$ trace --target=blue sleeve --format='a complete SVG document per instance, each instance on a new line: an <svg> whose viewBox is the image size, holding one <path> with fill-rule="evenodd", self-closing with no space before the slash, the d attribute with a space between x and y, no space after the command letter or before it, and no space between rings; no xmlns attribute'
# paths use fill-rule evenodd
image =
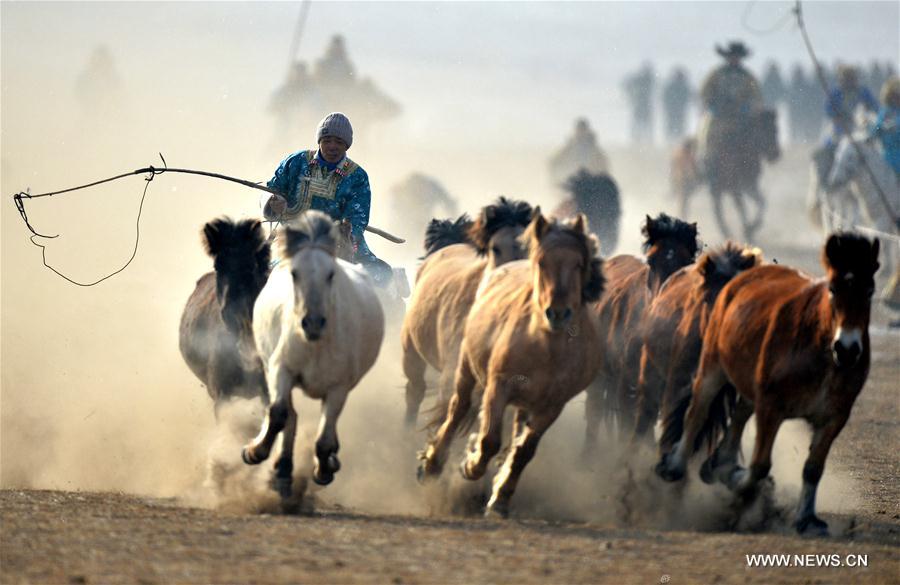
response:
<svg viewBox="0 0 900 585"><path fill-rule="evenodd" d="M829 118L833 118L839 115L842 109L842 93L838 90L834 90L829 95L825 105L825 113Z"/></svg>
<svg viewBox="0 0 900 585"><path fill-rule="evenodd" d="M861 99L866 109L873 112L877 112L879 109L879 105L877 100L868 88L863 87L861 94Z"/></svg>
<svg viewBox="0 0 900 585"><path fill-rule="evenodd" d="M299 162L303 155L303 151L289 155L281 162L275 172L271 180L268 181L267 186L280 192L287 200L289 206L295 205L297 201L291 201L295 193L291 187L300 171L300 166Z"/></svg>
<svg viewBox="0 0 900 585"><path fill-rule="evenodd" d="M882 108L879 113L877 118L869 134L872 137L876 137L880 135L883 131L887 113L887 108Z"/></svg>
<svg viewBox="0 0 900 585"><path fill-rule="evenodd" d="M360 167L347 178L352 181L349 198L343 214L345 218L350 220L352 227L351 232L356 241L362 241L365 229L369 221L371 201L371 191L368 177L366 172Z"/></svg>

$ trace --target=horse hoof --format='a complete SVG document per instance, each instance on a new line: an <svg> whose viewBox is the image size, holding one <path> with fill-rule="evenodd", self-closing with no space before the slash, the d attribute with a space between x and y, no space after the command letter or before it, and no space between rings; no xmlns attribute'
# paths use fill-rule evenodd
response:
<svg viewBox="0 0 900 585"><path fill-rule="evenodd" d="M479 474L473 473L469 468L468 463L468 459L463 459L459 466L459 470L462 477L466 480L470 481L474 481L480 479L483 475L483 473Z"/></svg>
<svg viewBox="0 0 900 585"><path fill-rule="evenodd" d="M258 459L254 457L251 451L248 447L242 448L241 456L244 463L248 465L255 465L260 463L263 459Z"/></svg>
<svg viewBox="0 0 900 585"><path fill-rule="evenodd" d="M333 482L334 478L334 473L326 472L322 469L318 469L313 475L313 479L316 484L322 486L326 486Z"/></svg>
<svg viewBox="0 0 900 585"><path fill-rule="evenodd" d="M291 478L280 478L276 477L274 481L274 487L277 492L282 499L287 499L291 497L292 493L292 482Z"/></svg>
<svg viewBox="0 0 900 585"><path fill-rule="evenodd" d="M828 524L813 514L804 518L798 519L795 523L795 527L798 533L804 536L815 537L825 537L829 536Z"/></svg>
<svg viewBox="0 0 900 585"><path fill-rule="evenodd" d="M667 453L657 464L654 469L655 473L663 480L669 482L673 482L681 480L684 476L684 471L676 468L674 469L670 468L669 463L670 456Z"/></svg>
<svg viewBox="0 0 900 585"><path fill-rule="evenodd" d="M495 502L493 503L489 503L484 512L484 517L488 519L505 520L509 518L509 506L508 502L503 503L499 502Z"/></svg>

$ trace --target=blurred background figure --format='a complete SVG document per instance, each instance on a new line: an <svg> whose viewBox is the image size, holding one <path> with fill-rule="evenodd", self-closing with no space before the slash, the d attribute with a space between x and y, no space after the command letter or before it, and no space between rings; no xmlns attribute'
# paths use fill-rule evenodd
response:
<svg viewBox="0 0 900 585"><path fill-rule="evenodd" d="M666 140L671 143L679 141L685 134L686 121L688 109L692 96L692 91L686 70L682 67L676 67L667 81L662 91L662 96L665 118Z"/></svg>
<svg viewBox="0 0 900 585"><path fill-rule="evenodd" d="M763 79L761 89L764 103L768 108L776 109L784 102L787 95L787 89L779 68L777 63L770 61L767 66Z"/></svg>
<svg viewBox="0 0 900 585"><path fill-rule="evenodd" d="M418 172L413 172L391 187L389 191L390 212L394 220L391 224L391 230L415 245L406 247L416 256L420 254L422 241L426 227L432 218L455 218L459 213L457 200L451 196L441 183L434 178Z"/></svg>
<svg viewBox="0 0 900 585"><path fill-rule="evenodd" d="M590 127L586 118L578 118L575 123L574 134L569 138L561 149L551 156L549 161L550 177L556 187L561 186L580 170L585 170L592 173L604 173L609 172L609 164L607 156L599 145L595 134Z"/></svg>
<svg viewBox="0 0 900 585"><path fill-rule="evenodd" d="M653 131L654 127L653 112L653 105L655 82L655 74L651 63L645 63L638 72L626 78L623 83L623 89L631 109L632 119L631 131L632 143L640 145L648 145L653 143Z"/></svg>
<svg viewBox="0 0 900 585"><path fill-rule="evenodd" d="M123 83L118 72L112 53L106 45L99 45L92 52L84 68L76 79L74 91L76 98L84 113L89 116L108 114L111 110L117 110L122 107L124 99Z"/></svg>

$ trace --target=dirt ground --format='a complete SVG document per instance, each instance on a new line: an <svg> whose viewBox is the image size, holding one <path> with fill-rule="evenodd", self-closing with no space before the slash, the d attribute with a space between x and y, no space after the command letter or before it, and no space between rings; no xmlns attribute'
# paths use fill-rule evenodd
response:
<svg viewBox="0 0 900 585"><path fill-rule="evenodd" d="M830 538L804 539L791 532L790 515L797 498L809 433L792 426L781 431L774 458L775 492L763 522L738 522L726 494L698 484L695 471L681 494L652 477L649 459L635 465L641 472L625 478L609 453L595 469L582 469L577 465L584 397L575 398L545 440L523 478L510 521L497 521L450 513L414 482L415 450L423 445L421 436L398 448L403 396L394 353L384 353L391 364L363 385L379 386L382 394L362 389L350 399L340 427L344 468L331 487L310 492L299 513L283 515L267 494L236 491L216 500L197 495L208 488L206 432L213 426L206 396L180 364L170 339L145 341L142 351L167 355L150 369L179 372L175 381L135 369L134 378L144 377L171 404L163 388L174 385L179 393L189 379L191 400L180 413L147 407L140 394L83 396L51 433L39 425L41 410L27 411L28 403L16 401L16 390L40 386L39 371L20 385L4 384L3 481L0 493L0 583L10 583L900 583L900 332L888 329L889 312L876 305L872 325L873 365L870 377L828 461L819 501L821 515L832 527ZM770 207L760 243L767 258L818 274L819 235L811 233L802 214L805 152L799 152L765 177ZM625 243L637 241L639 220L653 207L667 208L659 188L663 176L638 173L643 157L613 155L614 168L625 177L626 208L622 228ZM793 555L826 555L829 566L749 567L746 554L790 554L792 562L822 563ZM707 202L699 195L695 204L705 242L716 244ZM249 477L239 462L230 484L264 481L267 469ZM314 428L316 408L303 405L300 412ZM98 374L94 385L105 389L118 381ZM652 154L652 167L664 168L663 154ZM858 554L868 566L849 566ZM229 445L227 451L233 459L240 452ZM77 354L71 341L63 351ZM110 339L125 339L117 330Z"/></svg>

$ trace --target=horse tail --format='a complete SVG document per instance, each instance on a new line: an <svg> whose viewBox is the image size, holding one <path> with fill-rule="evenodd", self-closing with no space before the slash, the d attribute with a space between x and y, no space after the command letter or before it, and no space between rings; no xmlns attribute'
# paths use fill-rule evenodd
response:
<svg viewBox="0 0 900 585"><path fill-rule="evenodd" d="M719 391L710 405L707 417L690 450L690 454L696 453L705 442L708 449L711 453L727 428L735 405L737 395L735 387L730 384L725 384ZM692 394L688 389L664 418L662 432L660 440L660 445L675 445L683 436L685 416L692 400Z"/></svg>
<svg viewBox="0 0 900 585"><path fill-rule="evenodd" d="M473 243L469 236L469 231L473 223L467 214L464 213L455 220L447 219L432 219L426 229L425 236L424 245L426 252L425 257L429 256L435 252L450 245L464 243L469 244Z"/></svg>

